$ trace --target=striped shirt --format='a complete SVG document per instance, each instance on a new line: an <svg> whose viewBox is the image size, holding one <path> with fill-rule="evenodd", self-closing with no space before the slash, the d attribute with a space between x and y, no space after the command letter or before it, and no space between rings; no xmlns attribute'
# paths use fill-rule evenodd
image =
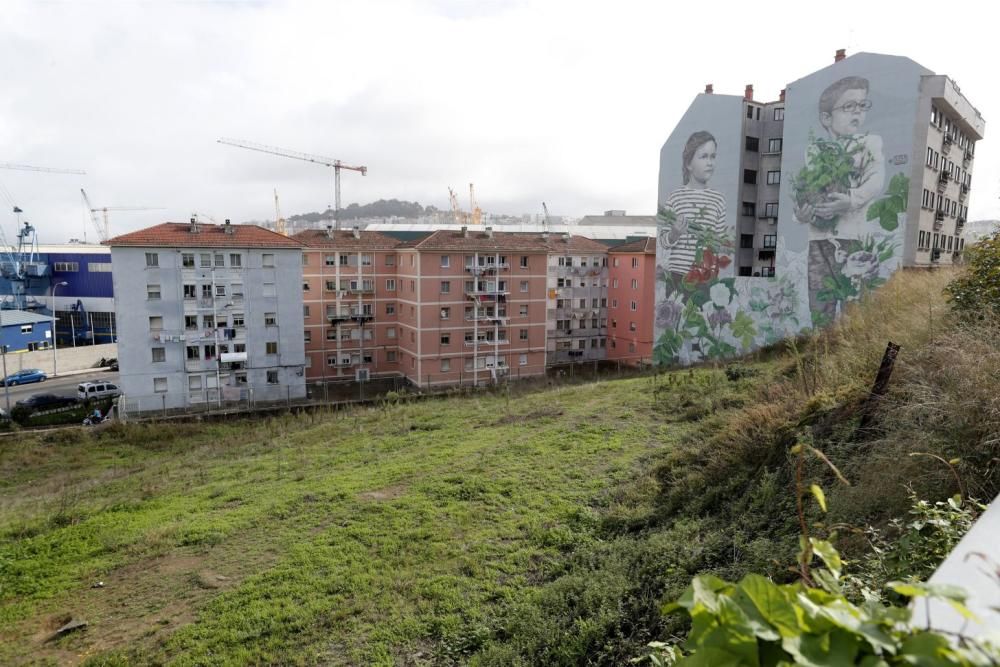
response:
<svg viewBox="0 0 1000 667"><path fill-rule="evenodd" d="M686 274L693 265L698 245L696 235L691 233L699 229L712 231L720 235L726 234L726 204L723 195L716 191L708 189L698 189L682 186L669 194L664 207L675 214L678 220L688 219L688 231L681 235L674 243L670 243L668 236L671 226L662 222L659 234L660 242L667 252L667 269L673 273Z"/></svg>

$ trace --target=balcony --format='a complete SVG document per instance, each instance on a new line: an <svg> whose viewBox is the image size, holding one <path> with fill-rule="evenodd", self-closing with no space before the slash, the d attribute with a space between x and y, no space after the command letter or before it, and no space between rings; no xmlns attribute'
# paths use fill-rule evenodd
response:
<svg viewBox="0 0 1000 667"><path fill-rule="evenodd" d="M482 300L484 298L491 298L504 297L510 293L506 288L502 289L497 286L487 285L479 285L471 289L466 289L465 293L467 297L474 299Z"/></svg>
<svg viewBox="0 0 1000 667"><path fill-rule="evenodd" d="M465 340L463 344L467 347L489 347L509 345L510 341L507 339L492 340L488 339L480 339L476 340Z"/></svg>
<svg viewBox="0 0 1000 667"><path fill-rule="evenodd" d="M960 231L964 226L966 222L966 218L962 216L959 216L956 220L956 231Z"/></svg>
<svg viewBox="0 0 1000 667"><path fill-rule="evenodd" d="M953 145L953 140L951 136L945 133L942 144L942 153L947 154L950 150L952 143Z"/></svg>
<svg viewBox="0 0 1000 667"><path fill-rule="evenodd" d="M509 270L510 266L507 262L502 262L498 263L489 263L481 265L465 265L465 271L473 275L481 275L495 272Z"/></svg>
<svg viewBox="0 0 1000 667"><path fill-rule="evenodd" d="M351 323L363 325L374 320L374 316L371 314L355 314L343 314L327 315L327 321L332 325Z"/></svg>
<svg viewBox="0 0 1000 667"><path fill-rule="evenodd" d="M943 190L947 185L948 181L949 181L950 173L946 171L941 171L938 177L937 185L939 190Z"/></svg>
<svg viewBox="0 0 1000 667"><path fill-rule="evenodd" d="M972 160L973 160L974 156L970 150L966 150L963 155L963 166L968 167Z"/></svg>
<svg viewBox="0 0 1000 667"><path fill-rule="evenodd" d="M188 372L193 372L214 371L219 368L218 359L214 358L209 359L185 359L185 370Z"/></svg>

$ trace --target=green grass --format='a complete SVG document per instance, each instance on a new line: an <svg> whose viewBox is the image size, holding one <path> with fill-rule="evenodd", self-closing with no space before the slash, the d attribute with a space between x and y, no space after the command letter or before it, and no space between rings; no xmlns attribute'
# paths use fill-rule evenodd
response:
<svg viewBox="0 0 1000 667"><path fill-rule="evenodd" d="M597 540L606 512L626 501L617 494L642 473L644 461L677 443L716 411L737 405L750 385L728 384L720 370L692 374L602 382L523 395L457 398L380 408L195 425L134 425L98 432L76 431L2 441L0 451L0 662L90 660L92 664L143 663L202 664L370 664L462 662L500 633L507 610L526 603L543 582L553 579L566 556ZM87 630L49 643L43 640L68 617L87 619Z"/></svg>

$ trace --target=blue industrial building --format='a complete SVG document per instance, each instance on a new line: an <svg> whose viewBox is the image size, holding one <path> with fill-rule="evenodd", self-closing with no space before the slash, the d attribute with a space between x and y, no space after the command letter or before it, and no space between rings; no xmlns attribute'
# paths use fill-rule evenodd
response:
<svg viewBox="0 0 1000 667"><path fill-rule="evenodd" d="M60 346L114 343L116 327L110 249L102 245L72 243L63 245L39 245L35 261L47 265L41 276L28 278L24 282L22 307L28 311L50 315L54 312L57 318L56 335ZM4 315L16 306L11 296L14 292L10 281L0 276L0 292L3 296Z"/></svg>
<svg viewBox="0 0 1000 667"><path fill-rule="evenodd" d="M6 346L6 353L25 352L47 349L52 345L52 316L20 310L2 310L0 314L0 345Z"/></svg>

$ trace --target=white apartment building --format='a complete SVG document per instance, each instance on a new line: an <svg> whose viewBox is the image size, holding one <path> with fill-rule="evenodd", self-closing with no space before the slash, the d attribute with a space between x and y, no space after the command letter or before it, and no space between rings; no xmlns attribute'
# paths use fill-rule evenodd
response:
<svg viewBox="0 0 1000 667"><path fill-rule="evenodd" d="M547 241L548 251L547 287L549 299L547 313L546 361L548 365L605 359L608 333L608 246L588 238L567 234L549 236Z"/></svg>
<svg viewBox="0 0 1000 667"><path fill-rule="evenodd" d="M305 397L302 279L302 243L254 225L209 225L192 223L165 223L110 239L122 388L130 411L182 408L234 400L271 401Z"/></svg>

